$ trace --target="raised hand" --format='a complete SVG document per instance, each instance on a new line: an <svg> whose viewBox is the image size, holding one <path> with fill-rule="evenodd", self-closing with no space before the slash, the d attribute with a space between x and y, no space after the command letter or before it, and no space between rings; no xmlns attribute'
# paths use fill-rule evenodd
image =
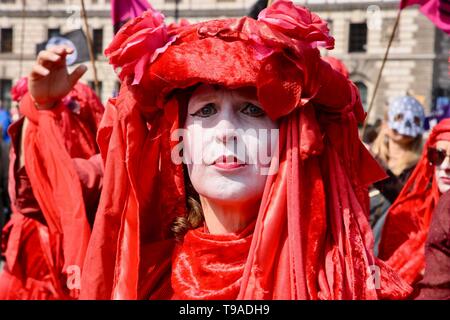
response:
<svg viewBox="0 0 450 320"><path fill-rule="evenodd" d="M50 109L54 107L58 101L68 94L82 76L87 71L87 67L83 65L78 66L73 72L69 74L66 63L66 55L72 53L73 49L66 46L55 46L51 48L40 52L30 75L28 84L30 93L36 103L37 109Z"/></svg>

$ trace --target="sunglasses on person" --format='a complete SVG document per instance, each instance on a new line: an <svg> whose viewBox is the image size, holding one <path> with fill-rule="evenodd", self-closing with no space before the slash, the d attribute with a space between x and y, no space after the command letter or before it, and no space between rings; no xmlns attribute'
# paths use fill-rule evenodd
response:
<svg viewBox="0 0 450 320"><path fill-rule="evenodd" d="M438 166L442 164L446 158L446 157L450 157L450 154L446 154L448 153L444 150L430 147L429 146L427 155L429 162L433 165Z"/></svg>

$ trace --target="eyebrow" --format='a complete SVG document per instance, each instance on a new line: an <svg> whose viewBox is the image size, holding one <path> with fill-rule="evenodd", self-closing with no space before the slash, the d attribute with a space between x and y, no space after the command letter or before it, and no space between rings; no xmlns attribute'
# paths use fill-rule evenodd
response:
<svg viewBox="0 0 450 320"><path fill-rule="evenodd" d="M214 93L207 93L209 94L204 94L191 98L190 102L188 103L195 102L214 101L218 100L219 97ZM260 103L257 97L251 97L250 94L240 93L235 93L234 96L237 97L242 100L246 100L250 102L254 102L258 103L258 106Z"/></svg>
<svg viewBox="0 0 450 320"><path fill-rule="evenodd" d="M199 96L193 96L189 102L189 104L193 102L202 102L212 100L217 100L217 95L213 93L209 93L207 94L203 94Z"/></svg>

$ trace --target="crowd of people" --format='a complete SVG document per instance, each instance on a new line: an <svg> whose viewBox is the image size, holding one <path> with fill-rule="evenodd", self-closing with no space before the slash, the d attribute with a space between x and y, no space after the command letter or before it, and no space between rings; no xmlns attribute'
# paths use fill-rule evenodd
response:
<svg viewBox="0 0 450 320"><path fill-rule="evenodd" d="M162 14L152 8L123 26L105 52L121 81L120 93L103 106L94 91L80 81L87 68L81 65L69 72L65 60L72 49L58 45L40 52L30 74L12 89L22 117L9 126L9 165L2 162L2 170L9 167L8 198L12 213L2 231L2 256L5 265L0 273L0 299L360 299L450 299L450 172L450 119L443 119L430 130L425 132L425 107L412 96L393 97L373 136L362 143L361 128L366 116L357 90L344 64L336 58L320 56L319 46L331 50L335 44L325 21L307 9L286 0L278 0L262 11L257 19L248 17L166 25Z"/></svg>

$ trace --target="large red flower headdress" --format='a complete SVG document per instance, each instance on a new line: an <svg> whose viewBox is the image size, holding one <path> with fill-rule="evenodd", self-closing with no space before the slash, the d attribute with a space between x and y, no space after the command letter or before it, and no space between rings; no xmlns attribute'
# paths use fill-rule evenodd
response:
<svg viewBox="0 0 450 320"><path fill-rule="evenodd" d="M99 134L99 144L105 163L104 188L86 260L82 284L82 298L123 298L166 297L172 286L162 284L164 275L171 272L171 254L174 243L170 228L173 218L187 214L182 166L171 162L171 133L180 126L179 110L186 107L175 91L200 83L217 84L229 88L251 86L256 88L259 101L269 117L280 121L280 168L276 175L268 177L249 252L236 296L220 296L226 298L257 299L371 299L403 296L408 290L385 265L374 258L372 251L373 241L367 219L368 209L367 186L385 175L358 139L357 123L365 117L357 89L352 83L320 58L318 46L332 48L334 40L329 34L326 23L306 9L284 0L279 0L262 12L257 20L249 18L216 20L170 28L166 27L160 14L152 10L123 26L106 52L123 81L120 95L109 103ZM378 270L377 277L379 285L369 285L374 270ZM201 297L193 289L191 298Z"/></svg>

